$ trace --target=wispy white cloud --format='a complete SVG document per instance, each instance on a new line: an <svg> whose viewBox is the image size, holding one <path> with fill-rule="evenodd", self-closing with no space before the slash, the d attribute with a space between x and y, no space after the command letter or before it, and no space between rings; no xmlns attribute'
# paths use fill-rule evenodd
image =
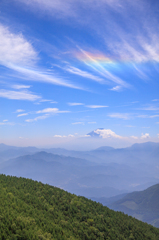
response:
<svg viewBox="0 0 159 240"><path fill-rule="evenodd" d="M155 106L148 106L146 107L138 108L138 110L152 111L159 111L159 107Z"/></svg>
<svg viewBox="0 0 159 240"><path fill-rule="evenodd" d="M26 40L22 34L16 34L11 31L6 27L1 24L0 25L0 64L14 71L18 74L19 74L18 77L23 77L23 79L31 81L35 81L48 83L77 89L81 89L85 90L83 88L71 83L67 80L62 79L64 78L57 77L54 75L46 71L41 71L37 66L38 59L38 55L29 41ZM26 88L26 86L24 85L13 85L14 89L19 89Z"/></svg>
<svg viewBox="0 0 159 240"><path fill-rule="evenodd" d="M70 66L70 67L65 68L65 70L73 74L75 74L83 77L86 78L93 80L100 83L104 83L105 82L104 79L101 78L97 76L95 76L92 74L85 71L79 69L75 67Z"/></svg>
<svg viewBox="0 0 159 240"><path fill-rule="evenodd" d="M157 115L146 115L144 114L138 115L134 113L111 113L107 115L112 118L118 118L122 119L127 120L134 118L149 118L151 119L159 117L159 115L155 114ZM127 127L129 126L128 124Z"/></svg>
<svg viewBox="0 0 159 240"><path fill-rule="evenodd" d="M96 122L88 122L88 124L96 124Z"/></svg>
<svg viewBox="0 0 159 240"><path fill-rule="evenodd" d="M7 122L2 121L4 122L0 122L0 125L11 125L11 126L15 125L15 123L6 121Z"/></svg>
<svg viewBox="0 0 159 240"><path fill-rule="evenodd" d="M145 139L150 138L150 137L149 133L145 133L144 135L142 132L141 139Z"/></svg>
<svg viewBox="0 0 159 240"><path fill-rule="evenodd" d="M84 122L75 122L71 124L74 125L80 125L78 124L84 125Z"/></svg>
<svg viewBox="0 0 159 240"><path fill-rule="evenodd" d="M49 117L48 115L42 115L44 116L39 116L35 118L31 119L24 120L27 122L34 122L39 120L43 120Z"/></svg>
<svg viewBox="0 0 159 240"><path fill-rule="evenodd" d="M27 116L29 114L27 113L21 113L23 114L18 114L17 117Z"/></svg>
<svg viewBox="0 0 159 240"><path fill-rule="evenodd" d="M148 58L156 62L158 62L159 58L159 48L157 42L158 38L157 40L158 37L156 33L154 37L154 34L152 37L151 35L151 40L149 41L144 41L146 40L142 38L142 40L140 37L140 42L142 47ZM147 58L146 60L148 60Z"/></svg>
<svg viewBox="0 0 159 240"><path fill-rule="evenodd" d="M139 103L139 101L132 101L134 102L130 102L133 104Z"/></svg>
<svg viewBox="0 0 159 240"><path fill-rule="evenodd" d="M31 87L30 85L12 85L12 88L20 90L18 89L27 89Z"/></svg>
<svg viewBox="0 0 159 240"><path fill-rule="evenodd" d="M64 17L75 17L77 21L83 24L84 22L94 28L95 32L100 34L107 47L109 50L109 55L112 56L112 62L130 62L134 65L137 73L142 77L147 75L133 62L138 63L150 61L159 61L158 34L153 34L151 27L151 23L148 23L145 35L139 31L138 25L143 28L144 22L140 21L143 19L142 12L144 8L140 8L135 4L131 3L131 1L113 0L104 0L100 1L94 0L83 1L83 0L76 1L70 0L66 0L65 3L61 0L55 1L45 0L47 1L39 0L17 0L28 5L31 10L35 9L39 9L57 17L63 18ZM97 61L84 51L85 47L79 47L77 46L80 52L86 57L88 61L81 60L91 71L84 71L76 67L66 67L67 72L91 79L98 82L105 82L109 84L112 82L118 85L109 90L115 91L119 91L123 88L131 88L132 86L128 82L123 80L113 69L105 67L100 61ZM17 69L12 65L13 69L24 75L32 81L41 81L68 87L72 88L83 89L83 88L67 81L59 77L49 75L45 70L42 72L38 69ZM121 19L125 20L125 17L130 18L133 30L132 33L127 33L124 28L113 19L109 11L110 7L119 14L121 14ZM132 9L133 5L133 10L137 15L140 20L139 22L134 16L133 20L128 14L128 9ZM93 15L95 10L99 17L98 21L102 24L92 24ZM81 19L81 12L85 9L89 9L89 16L85 15L84 17L87 21ZM30 55L33 61L37 59L37 53L30 44L29 46L34 54ZM112 20L110 25L105 23L107 20L107 16L106 12L109 12L108 17ZM142 4L147 8L146 4L142 0ZM11 61L12 64L17 65L14 61ZM22 35L23 40L28 43ZM127 27L127 21L124 21ZM95 72L96 77L92 72ZM114 39L114 33L116 37Z"/></svg>
<svg viewBox="0 0 159 240"><path fill-rule="evenodd" d="M150 118L154 118L159 117L159 115L154 115L150 116Z"/></svg>
<svg viewBox="0 0 159 240"><path fill-rule="evenodd" d="M144 109L144 110L153 111L159 111L159 107L155 106L157 107L153 106L151 106L149 107Z"/></svg>
<svg viewBox="0 0 159 240"><path fill-rule="evenodd" d="M70 134L69 133L68 137L74 137L74 135Z"/></svg>
<svg viewBox="0 0 159 240"><path fill-rule="evenodd" d="M143 114L141 115L136 116L139 118L148 118L149 116L148 115L144 115Z"/></svg>
<svg viewBox="0 0 159 240"><path fill-rule="evenodd" d="M83 103L68 103L69 106L78 106L85 105Z"/></svg>
<svg viewBox="0 0 159 240"><path fill-rule="evenodd" d="M132 136L130 137L136 140L139 138L136 136Z"/></svg>
<svg viewBox="0 0 159 240"><path fill-rule="evenodd" d="M27 140L29 138L25 138L20 136L19 139L26 139Z"/></svg>
<svg viewBox="0 0 159 240"><path fill-rule="evenodd" d="M49 102L53 100L41 99L43 100L38 101L41 102Z"/></svg>
<svg viewBox="0 0 159 240"><path fill-rule="evenodd" d="M52 137L59 138L69 138L76 137L74 135L70 134L68 136L62 135L55 135Z"/></svg>
<svg viewBox="0 0 159 240"><path fill-rule="evenodd" d="M61 136L63 135L54 135L55 138L66 138L66 136L65 135Z"/></svg>
<svg viewBox="0 0 159 240"><path fill-rule="evenodd" d="M151 101L159 101L159 99L154 99Z"/></svg>
<svg viewBox="0 0 159 240"><path fill-rule="evenodd" d="M24 3L32 9L30 10L36 10L37 12L37 9L41 10L41 12L48 12L46 13L54 16L58 18L62 18L67 17L76 18L76 19L80 17L81 11L81 5L82 7L82 8L91 9L95 9L108 6L118 10L118 12L121 5L119 0L103 0L99 2L98 0L86 0L88 1L80 0L65 0L65 2L64 2L61 0L55 1L45 0L16 0L23 3Z"/></svg>
<svg viewBox="0 0 159 240"><path fill-rule="evenodd" d="M116 31L117 39L113 38L111 42L110 38L108 42L106 39L106 44L108 44L112 52L112 53L116 54L117 59L120 59L120 61L128 62L132 64L132 66L136 71L137 75L140 75L140 78L147 78L147 74L145 74L145 72L141 70L142 66L137 64L153 61L158 63L159 59L159 48L157 44L159 39L159 35L151 22L150 19L154 20L152 12L150 14L149 18L145 18L145 12L149 11L143 1L143 7L141 12L139 8L138 9L139 5L140 4L136 5L134 10L136 14L136 17L132 20L126 13L122 13L122 18L128 21L128 20L131 21L132 26L136 27L130 31L125 30L126 28L121 27L118 23L114 22L113 23L114 30ZM141 31L141 29L146 26L145 31ZM125 21L125 25L127 26L127 24ZM129 7L131 7L130 4ZM144 8L145 11L143 11Z"/></svg>
<svg viewBox="0 0 159 240"><path fill-rule="evenodd" d="M47 99L42 99L37 103L36 104L44 103L43 102L45 103L46 102L53 104L55 104L59 102Z"/></svg>
<svg viewBox="0 0 159 240"><path fill-rule="evenodd" d="M0 36L3 41L0 45L4 47L0 49L0 54L4 57L0 60L2 64L30 78L29 80L49 82L50 83L64 86L72 88L82 89L82 87L73 84L69 82L58 77L53 76L49 76L49 74L45 72L41 72L37 69L29 69L23 66L32 66L32 63L37 61L37 53L29 42L24 38L22 34L15 34L11 32L5 27L1 25L0 31L1 35ZM66 1L65 4L59 0L57 4L50 3L52 2L47 0L45 4L43 1L32 1L18 0L29 5L38 6L44 6L40 9L42 9L49 6L48 10L52 9L59 11L66 10L63 12L67 12L66 9L69 10L69 15L72 16L75 14L70 14L71 8L75 13L74 9L75 5L80 6L77 2L70 1ZM121 79L113 74L109 71L104 68L101 64L94 60L94 66L90 65L85 62L85 64L103 77L116 83L124 87L130 87L130 85L125 82ZM105 82L105 79L98 76L94 76L93 74L79 69L75 67L67 67L66 70L71 73L99 82ZM84 55L88 54L80 48ZM105 3L110 5L110 1L106 1ZM84 1L81 1L82 4L85 4ZM68 6L64 8L63 6ZM91 58L89 55L87 57ZM115 91L118 90L114 88ZM102 0L102 4L104 3ZM93 5L89 2L89 4Z"/></svg>
<svg viewBox="0 0 159 240"><path fill-rule="evenodd" d="M120 92L122 89L122 87L121 86L116 86L114 87L109 90L114 91Z"/></svg>
<svg viewBox="0 0 159 240"><path fill-rule="evenodd" d="M113 46L110 42L109 45L113 49L111 50L117 53L119 59L122 61L124 61L141 62L145 61L146 59L145 55L138 51L137 47L133 45L132 41L130 42L127 41L127 35L126 37L123 33L123 30L121 33L118 29L118 33L121 39L120 43L119 41L117 42L113 41L114 45Z"/></svg>
<svg viewBox="0 0 159 240"><path fill-rule="evenodd" d="M10 90L0 89L0 97L10 99L16 100L20 100L35 101L41 99L41 97L31 92L26 90L20 91L14 91Z"/></svg>
<svg viewBox="0 0 159 240"><path fill-rule="evenodd" d="M109 106L99 105L86 105L87 108L97 109L98 108L105 108Z"/></svg>
<svg viewBox="0 0 159 240"><path fill-rule="evenodd" d="M159 49L158 45L159 35L156 31L156 29L154 26L155 18L156 14L153 14L153 11L149 11L149 2L140 0L140 4L136 1L124 0L100 0L102 1L94 0L86 0L88 1L80 0L77 1L73 0L65 0L65 2L61 0L55 1L45 0L17 0L20 2L24 3L29 6L31 10L35 9L38 13L37 9L41 10L41 11L54 16L58 18L66 18L70 17L75 19L78 23L90 25L89 26L104 39L107 46L113 55L116 56L116 59L123 62L139 63L147 61L159 61ZM114 17L114 13L120 15L121 22L123 21L123 26L120 25L120 22L116 21ZM144 73L137 67L137 73L142 73L142 78ZM112 81L116 79L111 76L108 77L112 77ZM131 10L132 14L128 14ZM131 31L127 30L131 27ZM109 20L109 24L105 24L108 22ZM145 31L141 31L142 28ZM81 15L83 17L81 20Z"/></svg>
<svg viewBox="0 0 159 240"><path fill-rule="evenodd" d="M3 66L8 66L8 64L16 64L25 65L30 65L34 64L37 59L37 54L30 43L24 38L22 34L16 34L12 32L6 27L1 24L0 25L0 64L5 65Z"/></svg>
<svg viewBox="0 0 159 240"><path fill-rule="evenodd" d="M159 117L159 115L137 115L138 118L154 118Z"/></svg>
<svg viewBox="0 0 159 240"><path fill-rule="evenodd" d="M117 118L121 119L128 120L132 118L132 115L129 113L112 113L107 115L112 118Z"/></svg>
<svg viewBox="0 0 159 240"><path fill-rule="evenodd" d="M67 80L65 80L59 77L56 77L50 73L45 71L42 72L40 69L33 67L35 68L30 68L22 67L17 65L11 64L9 64L8 67L13 70L16 71L21 74L22 74L24 78L25 76L25 80L40 82L48 83L56 85L58 85L62 86L76 89L85 90L85 89L72 83L71 83Z"/></svg>
<svg viewBox="0 0 159 240"><path fill-rule="evenodd" d="M37 111L36 113L38 114L43 113L55 114L60 113L68 113L71 111L61 111L57 108L45 108L45 109Z"/></svg>
<svg viewBox="0 0 159 240"><path fill-rule="evenodd" d="M14 112L17 113L24 112L26 110L20 109L18 109Z"/></svg>
<svg viewBox="0 0 159 240"><path fill-rule="evenodd" d="M148 77L140 68L135 65L137 64L133 64L133 66L136 72L140 79L147 80L148 78Z"/></svg>
<svg viewBox="0 0 159 240"><path fill-rule="evenodd" d="M73 12L72 6L73 8L72 4L74 5L76 4L73 4L72 0L67 1L67 0L64 2L62 2L62 0L55 1L45 0L47 1L41 0L17 0L20 2L24 3L28 6L33 10L38 9L43 12L43 11L47 11L50 15L54 15L59 18L63 18L65 16L70 16L71 13L73 17L74 16L76 15L75 13L76 11L74 10ZM59 16L59 12L62 15L60 16Z"/></svg>

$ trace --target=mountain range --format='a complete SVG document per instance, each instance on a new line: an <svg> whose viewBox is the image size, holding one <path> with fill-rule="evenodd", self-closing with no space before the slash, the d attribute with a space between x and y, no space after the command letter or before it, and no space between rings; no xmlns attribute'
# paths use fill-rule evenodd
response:
<svg viewBox="0 0 159 240"><path fill-rule="evenodd" d="M123 197L119 200L107 205L110 208L116 211L120 211L132 216L144 222L146 222L154 226L159 228L159 184L156 184L146 189L146 190L135 192L130 193Z"/></svg>
<svg viewBox="0 0 159 240"><path fill-rule="evenodd" d="M157 143L148 142L141 144L135 144L127 148L115 149L111 147L105 146L89 151L73 151L59 148L41 149L34 147L16 147L0 144L0 173L16 176L20 176L30 178L62 188L72 193L90 198L100 198L104 197L109 198L121 194L139 190L143 190L157 183L158 183L159 170L158 166L159 152L159 144Z"/></svg>
<svg viewBox="0 0 159 240"><path fill-rule="evenodd" d="M29 178L35 180L55 186L74 194L86 197L98 202L115 210L121 211L139 219L140 220L145 221L159 228L159 213L150 207L153 202L153 195L159 200L157 193L153 194L153 190L158 188L147 188L151 186L159 183L159 144L157 143L148 142L143 144L135 144L127 148L115 149L111 147L105 146L89 151L73 151L60 148L42 149L34 147L17 147L0 144L0 173L13 176ZM141 191L145 189L143 193L133 191ZM143 200L140 203L141 198L137 196L142 196ZM147 197L152 196L152 198L147 199ZM153 205L158 209L159 209L157 205Z"/></svg>

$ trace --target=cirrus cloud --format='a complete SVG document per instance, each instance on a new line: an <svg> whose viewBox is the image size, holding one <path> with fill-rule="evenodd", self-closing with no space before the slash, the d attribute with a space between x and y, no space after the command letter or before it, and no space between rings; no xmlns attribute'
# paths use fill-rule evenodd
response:
<svg viewBox="0 0 159 240"><path fill-rule="evenodd" d="M48 113L52 114L61 113L68 113L71 111L61 111L57 108L45 108L45 109L37 111L36 113L38 114L41 113Z"/></svg>
<svg viewBox="0 0 159 240"><path fill-rule="evenodd" d="M75 103L71 102L73 103L68 103L69 106L78 106L85 105L83 103L79 103L73 102Z"/></svg>
<svg viewBox="0 0 159 240"><path fill-rule="evenodd" d="M85 107L94 109L101 108L105 108L109 106L99 105L88 105Z"/></svg>
<svg viewBox="0 0 159 240"><path fill-rule="evenodd" d="M64 69L70 73L81 76L85 78L87 78L95 81L100 83L104 83L104 79L101 78L85 71L79 69L75 67L70 66L72 67L68 67Z"/></svg>
<svg viewBox="0 0 159 240"><path fill-rule="evenodd" d="M14 100L20 100L35 101L41 99L41 97L37 95L32 93L32 92L26 90L20 91L15 91L3 89L0 89L0 97Z"/></svg>
<svg viewBox="0 0 159 240"><path fill-rule="evenodd" d="M14 89L19 89L17 90L22 89L27 89L31 87L28 85L12 85L13 90Z"/></svg>
<svg viewBox="0 0 159 240"><path fill-rule="evenodd" d="M83 88L75 85L64 79L60 77L56 77L55 75L51 74L49 74L47 70L45 70L41 71L39 67L37 67L38 59L38 55L37 53L29 41L21 34L15 33L5 26L4 27L1 23L0 26L0 65L2 65L15 72L19 75L17 76L26 80L42 82L58 85L64 86L66 87L84 90ZM28 86L24 85L13 85L13 88L18 89L29 88Z"/></svg>
<svg viewBox="0 0 159 240"><path fill-rule="evenodd" d="M9 29L1 24L0 25L0 64L5 65L3 66L8 66L9 63L13 64L28 65L32 65L37 59L37 54L30 43L24 38L22 34L16 34L12 32L9 31Z"/></svg>
<svg viewBox="0 0 159 240"><path fill-rule="evenodd" d="M128 120L132 117L131 114L127 113L112 113L107 115L112 118L117 118L121 119Z"/></svg>
<svg viewBox="0 0 159 240"><path fill-rule="evenodd" d="M75 122L71 124L74 125L79 125L80 124L84 125L84 122Z"/></svg>
<svg viewBox="0 0 159 240"><path fill-rule="evenodd" d="M27 116L29 114L27 113L24 113L17 115L17 117Z"/></svg>
<svg viewBox="0 0 159 240"><path fill-rule="evenodd" d="M34 122L39 120L43 120L49 117L48 115L42 115L44 116L39 116L33 119L28 119L24 121L26 122Z"/></svg>

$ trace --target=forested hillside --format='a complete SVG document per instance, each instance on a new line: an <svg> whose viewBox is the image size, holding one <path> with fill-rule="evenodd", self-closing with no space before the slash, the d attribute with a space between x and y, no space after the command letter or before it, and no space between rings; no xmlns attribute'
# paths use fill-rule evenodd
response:
<svg viewBox="0 0 159 240"><path fill-rule="evenodd" d="M22 239L30 240L39 239L57 239L61 240L68 239L83 239L81 240L89 239L93 240L100 239L110 239L119 240L129 239L144 240L148 239L159 240L159 229L153 227L121 213L115 212L100 204L87 199L83 197L78 197L63 190L28 179L0 175L0 239L6 240L13 239L17 240Z"/></svg>

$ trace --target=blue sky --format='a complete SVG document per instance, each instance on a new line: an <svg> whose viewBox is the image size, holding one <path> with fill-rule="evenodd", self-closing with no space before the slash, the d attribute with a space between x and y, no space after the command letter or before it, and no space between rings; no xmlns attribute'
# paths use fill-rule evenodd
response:
<svg viewBox="0 0 159 240"><path fill-rule="evenodd" d="M0 142L21 146L36 145L34 146L63 147L77 149L88 149L104 145L119 147L128 146L136 142L159 141L159 79L159 20L158 16L159 2L155 1L137 0L133 1L127 0L90 0L86 1L80 0L58 0L54 1L48 0L1 0L0 7L0 128ZM90 131L97 131L100 138L93 138L87 135Z"/></svg>

